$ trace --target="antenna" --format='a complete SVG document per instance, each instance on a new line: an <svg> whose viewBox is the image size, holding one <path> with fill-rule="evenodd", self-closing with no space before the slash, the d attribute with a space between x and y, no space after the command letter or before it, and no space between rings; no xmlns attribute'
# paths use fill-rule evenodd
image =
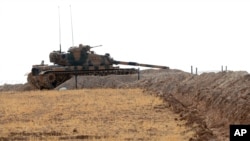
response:
<svg viewBox="0 0 250 141"><path fill-rule="evenodd" d="M59 23L59 46L60 50L59 50L61 54L61 30L60 17L60 7L58 5L58 9Z"/></svg>
<svg viewBox="0 0 250 141"><path fill-rule="evenodd" d="M71 24L72 38L72 46L74 46L74 42L73 33L73 28L72 15L71 5L69 6L70 8L70 12Z"/></svg>

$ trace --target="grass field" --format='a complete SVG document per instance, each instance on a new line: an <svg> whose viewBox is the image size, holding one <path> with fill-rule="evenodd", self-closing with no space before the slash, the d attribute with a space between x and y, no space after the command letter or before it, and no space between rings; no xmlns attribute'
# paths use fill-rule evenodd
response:
<svg viewBox="0 0 250 141"><path fill-rule="evenodd" d="M11 92L0 93L0 140L84 140L82 139L99 141L104 140L144 140L149 140L164 141L168 140L175 141L187 141L195 134L190 129L184 126L185 122L178 120L178 116L170 111L160 98L144 93L139 89L83 89L82 90L50 91Z"/></svg>

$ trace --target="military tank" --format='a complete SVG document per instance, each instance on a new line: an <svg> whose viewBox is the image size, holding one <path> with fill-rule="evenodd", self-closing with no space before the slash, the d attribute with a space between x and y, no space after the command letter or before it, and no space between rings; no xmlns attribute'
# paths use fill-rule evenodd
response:
<svg viewBox="0 0 250 141"><path fill-rule="evenodd" d="M75 75L97 75L102 76L114 74L115 75L125 75L138 73L138 69L132 68L119 68L119 66L113 66L119 64L126 65L139 66L156 68L165 69L169 69L168 67L164 66L144 64L133 62L116 61L107 53L104 55L100 55L93 53L95 52L90 49L99 46L94 46L84 45L80 44L79 46L73 46L69 48L67 52L55 51L51 52L49 56L50 62L55 64L52 65L44 64L43 60L42 63L38 65L33 65L31 71L28 75L28 83L32 86L37 89L52 89L56 87L69 79Z"/></svg>

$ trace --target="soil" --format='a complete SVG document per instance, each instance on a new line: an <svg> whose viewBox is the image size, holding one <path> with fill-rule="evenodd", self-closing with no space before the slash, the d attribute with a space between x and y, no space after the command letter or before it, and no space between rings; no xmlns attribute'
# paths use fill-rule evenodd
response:
<svg viewBox="0 0 250 141"><path fill-rule="evenodd" d="M142 89L106 89L89 89L58 91L36 91L16 92L12 94L5 92L1 93L0 98L0 141L20 140L25 141L35 140L72 141L86 140L91 141L135 141L164 141L168 140L175 141L183 141L191 139L195 132L189 127L185 126L186 121L179 120L178 114L171 111L162 99L149 94L145 94Z"/></svg>
<svg viewBox="0 0 250 141"><path fill-rule="evenodd" d="M123 76L112 75L106 76L79 76L77 85L78 89L83 88L142 88L145 92L155 94L163 98L173 111L179 114L180 119L188 121L187 126L193 127L197 131L195 137L189 140L196 141L201 141L205 140L212 141L229 140L229 124L250 124L250 103L249 105L250 98L250 75L246 71L210 73L204 73L200 75L195 75L179 70L142 70L140 73L140 81L136 74ZM75 89L75 81L74 77L56 88L57 89L63 88L70 89ZM1 86L0 90L5 90Z"/></svg>

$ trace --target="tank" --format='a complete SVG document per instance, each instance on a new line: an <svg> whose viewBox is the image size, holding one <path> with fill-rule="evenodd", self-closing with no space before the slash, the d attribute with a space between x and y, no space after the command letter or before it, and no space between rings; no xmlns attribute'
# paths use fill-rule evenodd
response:
<svg viewBox="0 0 250 141"><path fill-rule="evenodd" d="M125 75L138 73L138 69L132 68L121 68L118 66L114 66L119 64L126 65L139 66L156 68L165 69L169 69L168 67L164 66L146 64L142 64L134 62L130 62L120 61L115 60L107 53L104 55L95 54L91 49L95 47L100 47L98 46L94 46L84 45L80 44L79 46L74 46L69 48L67 52L61 52L61 50L57 51L54 51L49 54L49 58L51 63L55 63L52 65L44 64L44 62L38 65L33 65L31 71L28 75L27 82L32 86L37 89L52 89L56 87L69 79L75 75L97 75L102 76L114 74L115 75Z"/></svg>

